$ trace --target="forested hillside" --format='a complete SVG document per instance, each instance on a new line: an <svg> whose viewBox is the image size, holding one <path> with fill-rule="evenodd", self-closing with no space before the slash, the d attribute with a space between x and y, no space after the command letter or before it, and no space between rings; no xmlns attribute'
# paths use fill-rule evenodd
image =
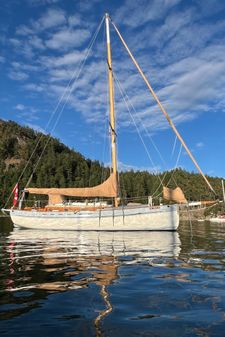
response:
<svg viewBox="0 0 225 337"><path fill-rule="evenodd" d="M20 186L24 187L29 179L38 160L45 146L46 147L42 157L38 164L30 182L29 186L42 187L74 187L93 186L99 183L109 175L109 169L103 168L98 161L92 161L84 158L81 154L70 149L57 140L53 138L35 131L28 127L22 127L12 121L6 122L0 120L0 205L3 205L24 169L28 161L30 160L20 182ZM34 156L31 156L35 148Z"/></svg>
<svg viewBox="0 0 225 337"><path fill-rule="evenodd" d="M28 127L22 127L14 122L0 120L0 206L2 207L6 201L13 187L18 180L26 165L27 167L20 182L21 187L25 186L31 175L40 155L45 147L43 155L31 179L29 186L42 187L76 187L93 186L100 183L108 177L109 173L109 169L104 167L97 161L92 161L83 157L81 154L70 149L59 141L53 138L35 131ZM126 198L139 197L135 200L141 201L143 196L152 195L158 189L155 195L159 195L161 191L159 177L146 171L130 171L120 173L120 183L121 195ZM194 173L190 173L180 169L173 171L161 173L160 178L166 186L169 183L170 188L178 185L182 188L188 200L212 200L213 197L200 175ZM221 185L221 178L209 178L219 197L222 198ZM35 148L34 156L31 156Z"/></svg>

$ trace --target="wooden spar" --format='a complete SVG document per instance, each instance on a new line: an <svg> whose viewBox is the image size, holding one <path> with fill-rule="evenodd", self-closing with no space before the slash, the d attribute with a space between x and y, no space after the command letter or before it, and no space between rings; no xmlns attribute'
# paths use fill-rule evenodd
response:
<svg viewBox="0 0 225 337"><path fill-rule="evenodd" d="M105 16L106 26L107 52L108 72L109 89L109 93L110 113L110 118L111 138L112 160L112 164L113 174L115 175L116 185L117 194L118 194L117 173L117 155L116 142L115 121L114 99L113 75L112 68L111 48L110 43L110 39L109 20L109 16L106 12ZM114 206L118 208L118 200L116 196L114 199Z"/></svg>
<svg viewBox="0 0 225 337"><path fill-rule="evenodd" d="M180 141L183 146L194 164L204 179L211 191L215 194L217 194L216 193L208 180L201 169L191 152L186 144L178 131L173 123L165 109L160 101L145 75L130 50L114 23L111 21L113 26L115 29L121 41L138 70L146 84L152 95L156 101L161 111L162 111L171 127Z"/></svg>

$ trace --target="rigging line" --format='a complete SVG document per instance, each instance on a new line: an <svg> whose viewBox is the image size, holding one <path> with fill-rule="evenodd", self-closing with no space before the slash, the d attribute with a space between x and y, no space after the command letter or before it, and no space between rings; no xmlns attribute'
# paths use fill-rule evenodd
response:
<svg viewBox="0 0 225 337"><path fill-rule="evenodd" d="M178 166L178 162L179 162L182 150L182 144L180 144L180 148L177 159L175 166L175 170ZM174 176L175 171L174 169L173 174Z"/></svg>
<svg viewBox="0 0 225 337"><path fill-rule="evenodd" d="M141 135L139 129L135 120L130 110L126 95L124 93L120 83L114 71L114 76L119 90L124 101L127 107L127 109L134 124L138 133L140 139L144 147L148 157L151 162L154 168L154 163L149 152L145 143L142 136ZM162 182L161 178L157 175L159 179L161 184L162 184ZM154 172L157 173L157 171Z"/></svg>
<svg viewBox="0 0 225 337"><path fill-rule="evenodd" d="M129 96L128 96L126 91L123 89L124 94L128 101L132 109L143 128L146 134L150 140L155 150L158 154L162 162L165 166L166 169L166 165L167 166L165 161L162 156L158 148L152 138L144 124L142 120L138 115L136 110L133 104L129 98Z"/></svg>
<svg viewBox="0 0 225 337"><path fill-rule="evenodd" d="M161 154L155 143L149 133L147 129L142 121L140 117L137 116L137 112L129 98L127 94L124 89L125 96L126 96L129 103L131 107L136 115L142 126L146 134L150 140L154 148L158 154L161 160L165 167L165 168L167 167L166 163ZM162 180L162 182L165 178L167 174L166 171ZM176 182L175 183L176 185Z"/></svg>
<svg viewBox="0 0 225 337"><path fill-rule="evenodd" d="M168 184L167 182L167 186L171 180L172 178L174 182L177 187L178 185L174 177L174 170L177 168L181 153L182 147L182 142L180 145L180 150L179 150L177 159L174 167L173 172L170 178ZM153 139L152 139L144 125L143 126L144 128L152 143L152 144L159 155L161 159L165 166L165 167L167 166L165 161L162 156L156 145L153 141ZM177 136L175 138L174 145L176 144ZM174 153L175 146L173 146L173 151ZM168 173L165 173L165 177L167 174Z"/></svg>
<svg viewBox="0 0 225 337"><path fill-rule="evenodd" d="M95 42L99 32L102 24L104 20L104 16L98 27L90 44L84 59L83 60L79 65L78 71L75 72L76 77L75 78L71 86L72 87L67 87L66 91L69 88L67 96L63 104L51 131L52 132L54 131L58 123L64 109L70 97L70 96L74 89L76 81L77 81L84 66L92 48L94 43ZM51 135L49 134L48 138L44 147L35 166L31 176L32 176L36 169L41 159L50 140Z"/></svg>
<svg viewBox="0 0 225 337"><path fill-rule="evenodd" d="M161 160L165 167L167 166L160 152L152 138L148 132L140 117L137 117L146 133L150 140L152 144L159 156ZM125 90L121 88L121 83L120 86L120 87L122 91L122 96L126 97L127 102L125 102L128 108L129 113L131 114L130 110L127 103L128 101L135 114L137 115L136 109L134 107L127 94ZM162 179L161 181L157 171L155 171L156 175L158 176L161 183L165 180L167 173L166 171L164 174ZM116 80L120 83L117 77L116 76L115 72L114 71L114 76ZM153 197L158 190L160 186L160 184L154 193L153 192ZM152 159L150 159L151 162L154 167L155 165ZM174 180L176 187L177 185L177 184L175 180ZM150 158L150 156L148 150L147 151L147 152ZM138 131L137 125L134 123L136 127ZM134 120L132 121L134 122ZM133 117L132 118L133 120Z"/></svg>
<svg viewBox="0 0 225 337"><path fill-rule="evenodd" d="M181 136L171 119L162 104L152 87L149 82L147 78L140 67L123 38L116 26L111 19L111 22L119 37L121 41L128 53L139 72L142 77L148 88L158 105L161 111L164 115L172 129L179 139L189 156L203 178L210 189L214 194L216 197L216 193L209 181L201 169L191 152Z"/></svg>
<svg viewBox="0 0 225 337"><path fill-rule="evenodd" d="M178 164L178 163L180 159L182 148L182 144L180 144L180 148L177 159L175 166L175 170L177 168Z"/></svg>
<svg viewBox="0 0 225 337"><path fill-rule="evenodd" d="M76 81L78 76L76 77L77 72L79 71L75 70L72 75L72 76L67 85L56 106L51 115L51 117L48 122L45 128L46 129L47 129L54 116L58 109L65 96L67 91L70 87L74 80ZM103 22L104 18L103 16L103 18L92 39L87 49L87 54L84 59L86 62L86 59L93 44L93 40L95 40L98 33ZM44 135L42 134L34 150L31 155L30 159L28 160L30 161L36 150L40 142ZM82 62L83 60L81 60L79 64L78 69L83 65ZM29 163L28 161L28 163L24 170L24 172L26 168ZM75 76L76 78L75 80Z"/></svg>
<svg viewBox="0 0 225 337"><path fill-rule="evenodd" d="M160 152L152 138L148 132L145 126L139 116L138 119L140 122L142 126L150 140L152 144L159 156L165 167L167 166ZM124 91L124 95L129 103L135 114L137 115L136 109L134 107L127 94L125 90L122 91ZM162 183L165 179L167 174L167 172L165 172L162 179ZM160 184L157 189L155 191L152 196L156 195L155 194L158 190L160 186ZM157 176L159 176L156 170L155 172ZM174 179L175 185L177 185L176 181ZM155 166L153 162L152 161L153 166ZM114 76L116 76L115 74L114 72Z"/></svg>
<svg viewBox="0 0 225 337"><path fill-rule="evenodd" d="M175 136L175 138L172 150L171 157L172 158L174 154L175 149L177 141L177 136Z"/></svg>
<svg viewBox="0 0 225 337"><path fill-rule="evenodd" d="M178 160L179 162L182 147L182 143L181 142L180 150L178 154L177 160L173 171L168 183L167 182L167 187L168 185L172 178L173 180L174 181L176 186L178 186L178 185L174 177L175 169L176 169L178 165ZM171 159L173 156L175 151L177 140L177 135L175 135L174 143L173 146L171 155Z"/></svg>
<svg viewBox="0 0 225 337"><path fill-rule="evenodd" d="M129 102L129 103L135 113L136 111L126 92L122 88L120 83L114 71L114 76L119 85L117 84L120 90L122 96L133 121L136 128L147 153L150 160L154 168L155 165L145 144L144 141L139 132L139 130L132 114L131 114L129 106L127 102ZM166 166L164 159L162 157L160 152L155 144L151 138L147 130L139 117L138 118L142 125L147 135L150 139L155 149L158 153L161 159L165 166ZM161 185L163 186L163 182L164 182L167 175L167 172L165 172L161 180L160 176L156 170L155 173L157 176L160 182L159 186L157 188L152 195L152 197L155 197L155 195L158 191ZM176 187L177 185L177 184L173 177L173 179L174 180ZM161 193L157 195L157 196L161 194ZM182 143L181 146L182 148ZM125 100L124 98L125 96Z"/></svg>
<svg viewBox="0 0 225 337"><path fill-rule="evenodd" d="M164 165L166 170L168 170L167 165L160 152L152 138L148 132L148 131L142 122L140 118L139 119L141 122L144 129L152 144L159 156L161 160ZM166 172L165 171L164 176L163 180L164 180L168 172ZM174 178L173 178L175 185L178 186L177 183ZM182 147L182 144L181 145ZM168 186L168 183L167 184Z"/></svg>
<svg viewBox="0 0 225 337"><path fill-rule="evenodd" d="M162 196L162 192L158 193L156 196L154 193L154 199L158 199ZM152 197L153 197L153 196L152 195Z"/></svg>
<svg viewBox="0 0 225 337"><path fill-rule="evenodd" d="M157 146L153 140L153 139L149 133L142 120L137 114L137 112L134 106L129 98L126 91L123 88L124 96L125 96L137 118L142 126L147 136L150 140L152 145L157 153L158 153L159 157L161 160L166 170L168 170L167 165L164 159L163 158L161 153ZM167 172L165 172L162 180L163 182L167 174ZM173 177L169 180L173 179L176 186L178 186L177 183ZM115 132L112 128L111 124L110 123L110 127L113 132ZM176 135L175 142L177 138L177 136ZM114 71L114 76L116 76L115 73ZM153 165L154 167L154 164Z"/></svg>
<svg viewBox="0 0 225 337"><path fill-rule="evenodd" d="M152 144L158 154L166 169L168 170L167 165L160 152L153 140L145 126L142 122L140 118L139 117L140 122L141 122L144 129ZM181 153L182 146L182 142L180 145L180 149L178 155L175 166L174 167L173 172L170 178L168 184L167 182L167 186L171 180L172 178L174 182L177 187L178 185L174 177L174 170L177 168ZM176 135L174 144L176 144L177 137ZM174 153L175 146L173 146L173 151ZM165 177L167 174L167 172L165 172Z"/></svg>
<svg viewBox="0 0 225 337"><path fill-rule="evenodd" d="M162 156L161 153L153 140L147 129L140 118L138 116L138 120L139 119L141 123L143 128L151 142L154 148L158 154L161 160L165 167L166 169L166 165L167 166L165 161Z"/></svg>
<svg viewBox="0 0 225 337"><path fill-rule="evenodd" d="M72 76L58 102L54 110L53 111L49 120L45 127L46 130L50 124L60 105L68 89L71 85L72 82L77 80L79 76L81 71L80 72L76 70L75 69ZM88 46L86 55L82 63L82 59L79 64L78 69L79 71L79 67L83 67L90 52L91 48L92 48L95 41L99 32L104 21L104 15L92 38ZM30 163L33 156L36 151L38 146L45 135L43 134L42 133L38 140L25 166L18 179L17 180L19 183L24 174L27 168ZM4 206L5 209L13 193L13 190L12 190ZM34 171L33 171L28 180L29 184L32 178ZM59 118L58 117L57 122L51 132L55 129L56 125L58 122ZM47 142L49 142L50 135L49 134ZM27 182L26 186L27 188L28 184ZM65 106L64 104L63 108L63 110ZM41 153L41 157L42 155L44 153ZM78 76L75 75L78 73ZM65 104L67 103L68 99L67 100ZM62 114L62 109L61 112Z"/></svg>
<svg viewBox="0 0 225 337"><path fill-rule="evenodd" d="M91 160L89 171L89 175L88 184L89 188L91 185L91 178L93 166L93 160ZM103 29L102 48L104 51L105 32L105 25L102 27L104 27ZM93 137L96 134L98 134L97 129L97 123L94 123L93 133ZM91 142L91 144L92 150L94 149L94 145L93 143L95 142ZM102 173L101 175L101 184L102 182ZM90 152L94 153L93 152L93 151ZM103 19L104 21L104 16Z"/></svg>
<svg viewBox="0 0 225 337"><path fill-rule="evenodd" d="M155 196L158 191L160 187L160 185L159 185L152 195L152 197L157 197ZM163 183L166 177L167 173L164 173L161 184L163 187ZM161 192L160 193L161 195Z"/></svg>
<svg viewBox="0 0 225 337"><path fill-rule="evenodd" d="M177 187L178 187L178 185L174 177L175 173L176 168L177 170L178 162L179 162L182 150L182 144L180 144L180 148L178 154L175 166L173 170L169 180L167 184L167 187L172 179L173 179L174 182Z"/></svg>

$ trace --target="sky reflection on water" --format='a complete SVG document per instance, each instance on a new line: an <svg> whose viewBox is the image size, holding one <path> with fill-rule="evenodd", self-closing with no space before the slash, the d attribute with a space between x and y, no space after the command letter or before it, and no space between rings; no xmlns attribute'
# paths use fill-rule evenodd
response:
<svg viewBox="0 0 225 337"><path fill-rule="evenodd" d="M0 310L0 332L1 336L83 336L223 336L225 323L225 296L224 292L225 250L225 226L206 223L182 223L178 232L75 232L17 230L1 220L0 251L1 258L0 267L1 271L0 290L1 305Z"/></svg>

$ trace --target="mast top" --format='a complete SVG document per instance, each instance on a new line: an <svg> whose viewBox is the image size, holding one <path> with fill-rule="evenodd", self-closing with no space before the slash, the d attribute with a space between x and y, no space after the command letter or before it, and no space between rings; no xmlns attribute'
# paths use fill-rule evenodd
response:
<svg viewBox="0 0 225 337"><path fill-rule="evenodd" d="M105 14L106 29L106 36L107 44L110 44L110 35L109 26L109 22L110 18L108 13ZM111 59L111 56L110 57Z"/></svg>

